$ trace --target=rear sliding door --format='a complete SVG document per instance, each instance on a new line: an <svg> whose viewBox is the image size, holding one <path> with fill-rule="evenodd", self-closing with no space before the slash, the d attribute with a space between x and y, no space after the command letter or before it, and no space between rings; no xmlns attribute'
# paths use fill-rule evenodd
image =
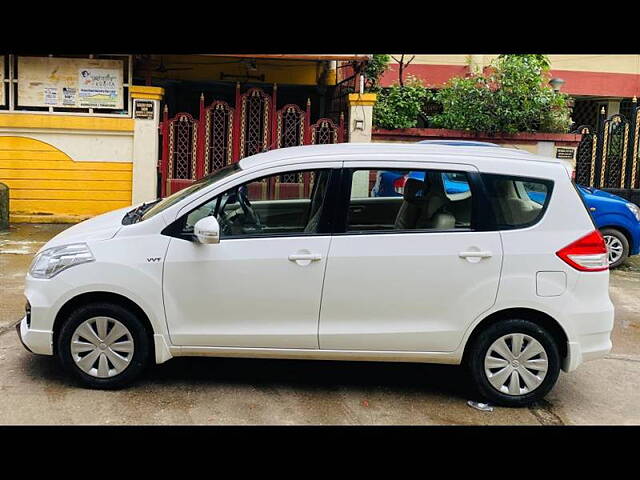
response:
<svg viewBox="0 0 640 480"><path fill-rule="evenodd" d="M494 304L500 276L502 250L499 232L479 231L477 227L482 208L475 181L468 181L476 170L469 165L433 164L425 171L425 163L373 162L344 162L341 202L337 210L336 227L330 246L324 282L319 327L319 344L321 349L387 351L454 351L458 346L465 330L475 318ZM403 176L408 180L382 189L375 187L386 172L392 172L395 180Z"/></svg>

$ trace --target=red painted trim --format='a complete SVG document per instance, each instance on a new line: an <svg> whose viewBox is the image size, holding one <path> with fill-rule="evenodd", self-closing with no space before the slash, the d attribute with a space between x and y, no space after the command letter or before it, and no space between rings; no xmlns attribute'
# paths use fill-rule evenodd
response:
<svg viewBox="0 0 640 480"><path fill-rule="evenodd" d="M406 81L407 75L413 75L423 80L425 86L430 87L440 87L452 77L461 76L466 76L469 72L469 68L464 65L447 65L425 64L411 64L404 69L404 78ZM381 78L380 82L381 86L386 87L398 83L398 64L390 64L390 69L385 72Z"/></svg>
<svg viewBox="0 0 640 480"><path fill-rule="evenodd" d="M640 74L563 70L551 69L551 77L558 77L564 79L566 83L562 86L562 92L573 95L623 97L640 96ZM423 80L426 87L441 87L451 78L457 76L466 76L469 72L468 66L452 65L424 64L410 64L405 70L405 80L407 75L413 75ZM388 87L398 82L398 64L393 63L382 76L380 82L383 87Z"/></svg>
<svg viewBox="0 0 640 480"><path fill-rule="evenodd" d="M565 83L562 88L561 92L573 95L608 96L619 97L627 97L640 96L640 74L634 74L561 70L551 70L552 77L558 77L564 79Z"/></svg>
<svg viewBox="0 0 640 480"><path fill-rule="evenodd" d="M577 146L581 138L580 134L533 133L529 132L522 132L514 134L499 134L491 135L478 132L459 130L420 128L409 128L407 129L386 130L384 129L374 129L372 133L372 137L377 140L411 141L416 142L420 140L431 139L470 139L501 144L510 143L536 143L540 141L552 141L559 145L572 146Z"/></svg>

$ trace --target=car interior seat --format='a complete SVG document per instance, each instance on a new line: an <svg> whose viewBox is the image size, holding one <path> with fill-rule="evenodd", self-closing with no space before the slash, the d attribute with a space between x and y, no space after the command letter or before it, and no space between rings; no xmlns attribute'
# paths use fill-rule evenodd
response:
<svg viewBox="0 0 640 480"><path fill-rule="evenodd" d="M403 201L396 217L395 229L449 229L455 227L455 217L450 213L442 210L451 202L446 195L441 175L436 173L424 175L428 182L424 182L413 178L408 178L404 186Z"/></svg>
<svg viewBox="0 0 640 480"><path fill-rule="evenodd" d="M495 183L495 188L499 199L497 203L505 223L509 225L522 225L527 224L534 220L539 212L540 206L528 198L520 198L517 192L513 181L499 181Z"/></svg>

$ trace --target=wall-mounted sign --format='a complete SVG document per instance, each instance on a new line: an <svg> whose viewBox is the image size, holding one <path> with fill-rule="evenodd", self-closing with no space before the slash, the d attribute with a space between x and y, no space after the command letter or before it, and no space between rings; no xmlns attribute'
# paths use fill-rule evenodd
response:
<svg viewBox="0 0 640 480"><path fill-rule="evenodd" d="M150 100L135 100L135 106L134 119L141 119L152 120L154 117L154 102Z"/></svg>
<svg viewBox="0 0 640 480"><path fill-rule="evenodd" d="M118 80L118 70L112 69L84 68L80 68L78 72L78 102L80 107L95 108L118 108L118 91L119 87Z"/></svg>
<svg viewBox="0 0 640 480"><path fill-rule="evenodd" d="M575 150L572 148L568 148L558 147L556 151L556 158L561 159L573 160L574 158L574 154Z"/></svg>
<svg viewBox="0 0 640 480"><path fill-rule="evenodd" d="M124 64L122 60L91 59L83 58L30 57L18 57L18 106L46 106L74 108L93 108L124 109L123 76Z"/></svg>

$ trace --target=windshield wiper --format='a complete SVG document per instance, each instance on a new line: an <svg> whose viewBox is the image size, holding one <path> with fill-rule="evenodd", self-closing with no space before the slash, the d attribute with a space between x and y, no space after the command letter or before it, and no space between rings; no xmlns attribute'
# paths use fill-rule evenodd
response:
<svg viewBox="0 0 640 480"><path fill-rule="evenodd" d="M145 212L152 206L162 199L157 199L151 202L145 202L141 205L137 207L126 213L125 217L123 219L123 224L127 225L130 224L137 223Z"/></svg>

